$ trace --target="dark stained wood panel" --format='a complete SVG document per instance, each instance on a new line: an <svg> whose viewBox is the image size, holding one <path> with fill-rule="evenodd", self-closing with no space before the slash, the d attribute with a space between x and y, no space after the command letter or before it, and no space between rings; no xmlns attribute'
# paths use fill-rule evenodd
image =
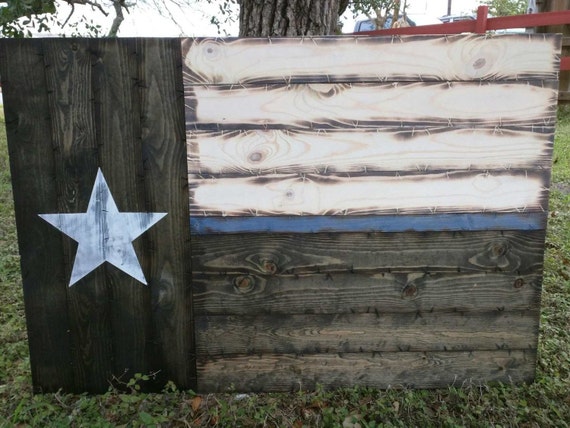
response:
<svg viewBox="0 0 570 428"><path fill-rule="evenodd" d="M45 39L43 45L48 97L50 106L55 166L55 177L58 190L58 213L71 213L86 212L92 189L100 162L100 155L96 135L95 113L93 99L92 72L91 55L85 44L80 46L72 39L66 41ZM110 304L111 296L105 276L105 267L99 267L68 290L68 308L71 326L70 330L73 346L73 366L76 389L95 393L107 388L114 373L113 359L112 320ZM78 245L67 236L59 235L63 241L66 264L66 278L70 277ZM51 227L45 222L45 229Z"/></svg>
<svg viewBox="0 0 570 428"><path fill-rule="evenodd" d="M38 216L39 212L57 210L58 190L56 186L50 115L43 57L42 40L5 40L0 41L0 72L10 158L10 163L22 273L27 329L33 385L36 392L56 391L61 388L68 390L74 389L74 376L72 364L72 346L69 332L71 327L70 320L67 310L67 288L66 279L69 271L64 262L65 257L61 235L54 229L49 230Z"/></svg>
<svg viewBox="0 0 570 428"><path fill-rule="evenodd" d="M298 355L289 354L240 356L216 359L198 358L198 391L221 392L237 391L258 392L286 391L295 392L314 389L320 385L327 389L356 385L377 388L435 388L447 385L458 387L479 386L488 382L497 381L508 383L531 382L535 377L536 351L532 349L526 350L505 350L462 352L431 352L357 353Z"/></svg>
<svg viewBox="0 0 570 428"><path fill-rule="evenodd" d="M556 81L522 81L518 82L476 82L352 84L281 84L254 86L250 85L186 86L186 121L189 129L233 130L238 129L284 129L295 128L305 130L324 128L358 128L407 125L424 126L460 126L495 127L554 123L557 99Z"/></svg>
<svg viewBox="0 0 570 428"><path fill-rule="evenodd" d="M407 128L374 129L366 131L355 129L303 131L278 130L190 131L188 135L188 168L190 174L232 174L255 175L274 173L357 173L379 171L425 171L451 169L470 170L537 168L550 168L553 133L547 127L544 132L532 132L531 128L512 129L480 128L418 128L411 126Z"/></svg>
<svg viewBox="0 0 570 428"><path fill-rule="evenodd" d="M204 275L195 273L193 278L194 310L195 315L252 315L263 314L279 316L297 314L404 313L440 312L497 312L535 309L539 308L542 278L539 272L524 275L501 273L429 273L415 272L387 273L378 271L374 273L348 273L264 276L232 274L228 275Z"/></svg>
<svg viewBox="0 0 570 428"><path fill-rule="evenodd" d="M192 263L194 272L216 274L290 275L320 273L369 272L498 272L528 274L541 270L543 265L544 230L536 231L509 231L398 233L334 233L312 234L236 234L222 236L206 235L192 237Z"/></svg>
<svg viewBox="0 0 570 428"><path fill-rule="evenodd" d="M468 213L503 212L543 212L547 210L547 192L550 176L547 170L532 171L507 170L503 171L473 171L424 173L358 174L272 174L249 177L205 177L201 175L190 175L190 214L196 216L318 215L350 215Z"/></svg>
<svg viewBox="0 0 570 428"><path fill-rule="evenodd" d="M416 81L517 80L523 78L557 78L559 58L553 53L560 48L560 36L526 34L498 36L478 35L432 36L356 37L269 38L263 39L185 39L182 43L185 62L184 74L187 84L221 84L320 82L397 81Z"/></svg>
<svg viewBox="0 0 570 428"><path fill-rule="evenodd" d="M137 46L140 51L139 66L140 80L135 82L140 89L141 107L141 139L146 207L148 211L168 211L167 215L163 221L145 235L147 239L148 266L151 276L149 282L151 289L151 306L145 309L152 318L153 340L156 344L154 368L162 382L173 381L181 388L194 388L196 382L192 304L190 246L186 153L183 88L181 72L180 39L137 39Z"/></svg>
<svg viewBox="0 0 570 428"><path fill-rule="evenodd" d="M128 379L136 373L155 374L154 381L146 384L149 389L161 390L167 381L173 381L181 388L196 388L190 283L187 170L180 44L179 40L129 39L102 40L48 39L40 41L1 41L0 48L4 59L1 66L7 118L13 131L9 136L15 181L23 174L22 188L15 185L18 215L25 219L21 244L30 258L22 257L23 272L31 272L32 284L25 275L25 288L31 286L29 310L34 312L29 321L35 389L43 391L76 391L104 392L115 379ZM68 287L77 247L75 242L39 218L38 214L61 213L85 213L98 169L105 175L120 212L167 212L165 219L133 243L148 286L107 263L103 263L72 286Z"/></svg>
<svg viewBox="0 0 570 428"><path fill-rule="evenodd" d="M463 351L509 349L535 349L538 331L539 313L535 310L519 312L501 312L466 314L458 312L446 313L429 312L404 314L384 313L308 315L291 315L199 316L196 320L196 328L200 333L197 337L196 351L202 358L219 356L228 357L232 355L303 354L377 352L396 352Z"/></svg>

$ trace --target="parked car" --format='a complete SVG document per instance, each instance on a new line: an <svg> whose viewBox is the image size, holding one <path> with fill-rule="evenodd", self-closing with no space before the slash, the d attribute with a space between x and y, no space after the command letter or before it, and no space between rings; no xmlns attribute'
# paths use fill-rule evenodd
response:
<svg viewBox="0 0 570 428"><path fill-rule="evenodd" d="M443 23L438 18L427 15L417 14L406 14L405 17L406 22L411 26L433 25ZM354 32L372 31L377 30L375 20L371 19L361 20L356 22ZM392 17L393 16L389 15L382 29L388 29L392 27Z"/></svg>
<svg viewBox="0 0 570 428"><path fill-rule="evenodd" d="M438 18L441 22L445 23L449 23L467 20L474 20L477 18L473 15L445 15Z"/></svg>

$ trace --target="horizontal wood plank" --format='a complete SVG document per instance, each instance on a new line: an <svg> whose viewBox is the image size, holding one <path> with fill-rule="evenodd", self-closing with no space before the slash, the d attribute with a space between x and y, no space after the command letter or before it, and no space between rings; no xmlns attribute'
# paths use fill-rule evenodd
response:
<svg viewBox="0 0 570 428"><path fill-rule="evenodd" d="M353 272L503 272L529 274L542 269L545 230L528 232L508 231L455 232L397 233L265 234L214 235L192 236L192 264L194 272L217 274L249 274L266 275Z"/></svg>
<svg viewBox="0 0 570 428"><path fill-rule="evenodd" d="M539 318L538 311L510 312L500 312L477 314L448 313L396 314L387 313L371 314L298 315L216 316L201 316L196 318L196 351L199 357L212 356L226 356L244 354L301 354L379 352L396 352L401 351L420 352L429 351L519 349L536 348Z"/></svg>
<svg viewBox="0 0 570 428"><path fill-rule="evenodd" d="M495 214L491 213L475 214L442 214L420 215L347 216L267 216L259 217L190 217L190 223L191 233L196 235L236 233L296 233L351 232L403 232L450 231L521 230L528 231L546 229L547 213L517 213Z"/></svg>
<svg viewBox="0 0 570 428"><path fill-rule="evenodd" d="M521 275L502 273L437 274L423 273L382 273L365 274L347 273L275 276L233 275L203 275L195 273L193 278L194 308L196 315L317 314L408 312L415 313L444 311L449 312L496 312L535 309L539 308L542 277L538 274Z"/></svg>
<svg viewBox="0 0 570 428"><path fill-rule="evenodd" d="M217 392L237 391L260 392L314 390L320 385L326 388L333 388L357 385L364 387L385 388L411 387L420 388L434 388L452 385L458 387L482 384L493 381L512 383L528 382L534 380L536 361L536 352L533 348L527 350L419 353L410 352L341 354L292 355L237 356L219 359L202 358L198 360L198 391Z"/></svg>
<svg viewBox="0 0 570 428"><path fill-rule="evenodd" d="M386 171L424 171L450 169L477 170L516 168L550 168L553 133L531 132L525 129L509 130L467 128L411 129L346 130L309 132L305 131L271 130L228 131L224 132L190 131L187 136L188 146L188 173L234 174L307 173Z"/></svg>
<svg viewBox="0 0 570 428"><path fill-rule="evenodd" d="M504 212L542 212L547 210L547 191L549 175L546 171L500 171L485 173L476 171L444 173L431 173L379 175L362 175L274 174L256 177L220 178L206 178L200 176L189 175L190 195L190 215L199 216L217 215L228 216L289 215L344 215L465 213Z"/></svg>
<svg viewBox="0 0 570 428"><path fill-rule="evenodd" d="M557 99L557 81L547 81L525 82L516 83L435 83L341 84L311 84L248 86L186 86L186 126L191 129L244 129L297 128L301 129L373 127L408 124L419 126L472 126L499 127L510 125L554 124Z"/></svg>
<svg viewBox="0 0 570 428"><path fill-rule="evenodd" d="M558 70L558 37L526 34L489 37L485 35L365 37L258 39L187 39L182 42L185 61L184 75L187 84L199 83L208 84L230 83L313 82L440 80L515 80L523 78L554 78Z"/></svg>

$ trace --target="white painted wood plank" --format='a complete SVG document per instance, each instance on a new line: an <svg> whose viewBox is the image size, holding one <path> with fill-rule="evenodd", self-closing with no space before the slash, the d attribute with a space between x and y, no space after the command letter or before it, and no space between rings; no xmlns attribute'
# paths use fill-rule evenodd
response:
<svg viewBox="0 0 570 428"><path fill-rule="evenodd" d="M550 155L552 134L513 130L476 129L420 129L416 131L410 128L402 130L380 130L364 132L360 130L301 132L282 130L260 130L217 132L197 131L188 133L188 165L190 173L206 173L219 174L228 173L255 174L275 172L323 172L403 171L410 170L424 171L452 169L496 169L550 167Z"/></svg>
<svg viewBox="0 0 570 428"><path fill-rule="evenodd" d="M554 120L557 88L511 83L395 83L374 85L368 84L338 84L274 85L251 87L234 86L230 87L194 86L187 98L187 125L191 128L200 124L208 124L217 128L234 128L254 127L263 129L274 126L307 128L311 129L328 126L353 128L361 126L377 126L388 123L438 124L451 127L460 124L483 126L501 126L514 123L551 124Z"/></svg>
<svg viewBox="0 0 570 428"><path fill-rule="evenodd" d="M413 175L409 176L325 176L313 174L303 175L269 175L258 177L204 179L197 176L190 176L189 183L191 189L190 203L191 215L328 215L467 212L510 212L543 211L545 177L520 174L498 173L474 173Z"/></svg>
<svg viewBox="0 0 570 428"><path fill-rule="evenodd" d="M433 36L421 37L413 36L319 38L257 39L217 39L183 40L186 83L231 84L262 82L320 81L331 82L364 81L441 80L448 81L517 79L527 76L542 78L555 78L558 68L558 38L544 35L509 35L492 37L477 35L459 35L455 36Z"/></svg>

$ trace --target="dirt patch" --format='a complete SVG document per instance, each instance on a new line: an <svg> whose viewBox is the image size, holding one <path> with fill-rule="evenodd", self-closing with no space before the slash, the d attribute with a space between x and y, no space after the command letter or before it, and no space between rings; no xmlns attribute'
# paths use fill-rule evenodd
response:
<svg viewBox="0 0 570 428"><path fill-rule="evenodd" d="M551 189L562 192L563 193L567 195L570 194L570 183L552 183L551 188Z"/></svg>

